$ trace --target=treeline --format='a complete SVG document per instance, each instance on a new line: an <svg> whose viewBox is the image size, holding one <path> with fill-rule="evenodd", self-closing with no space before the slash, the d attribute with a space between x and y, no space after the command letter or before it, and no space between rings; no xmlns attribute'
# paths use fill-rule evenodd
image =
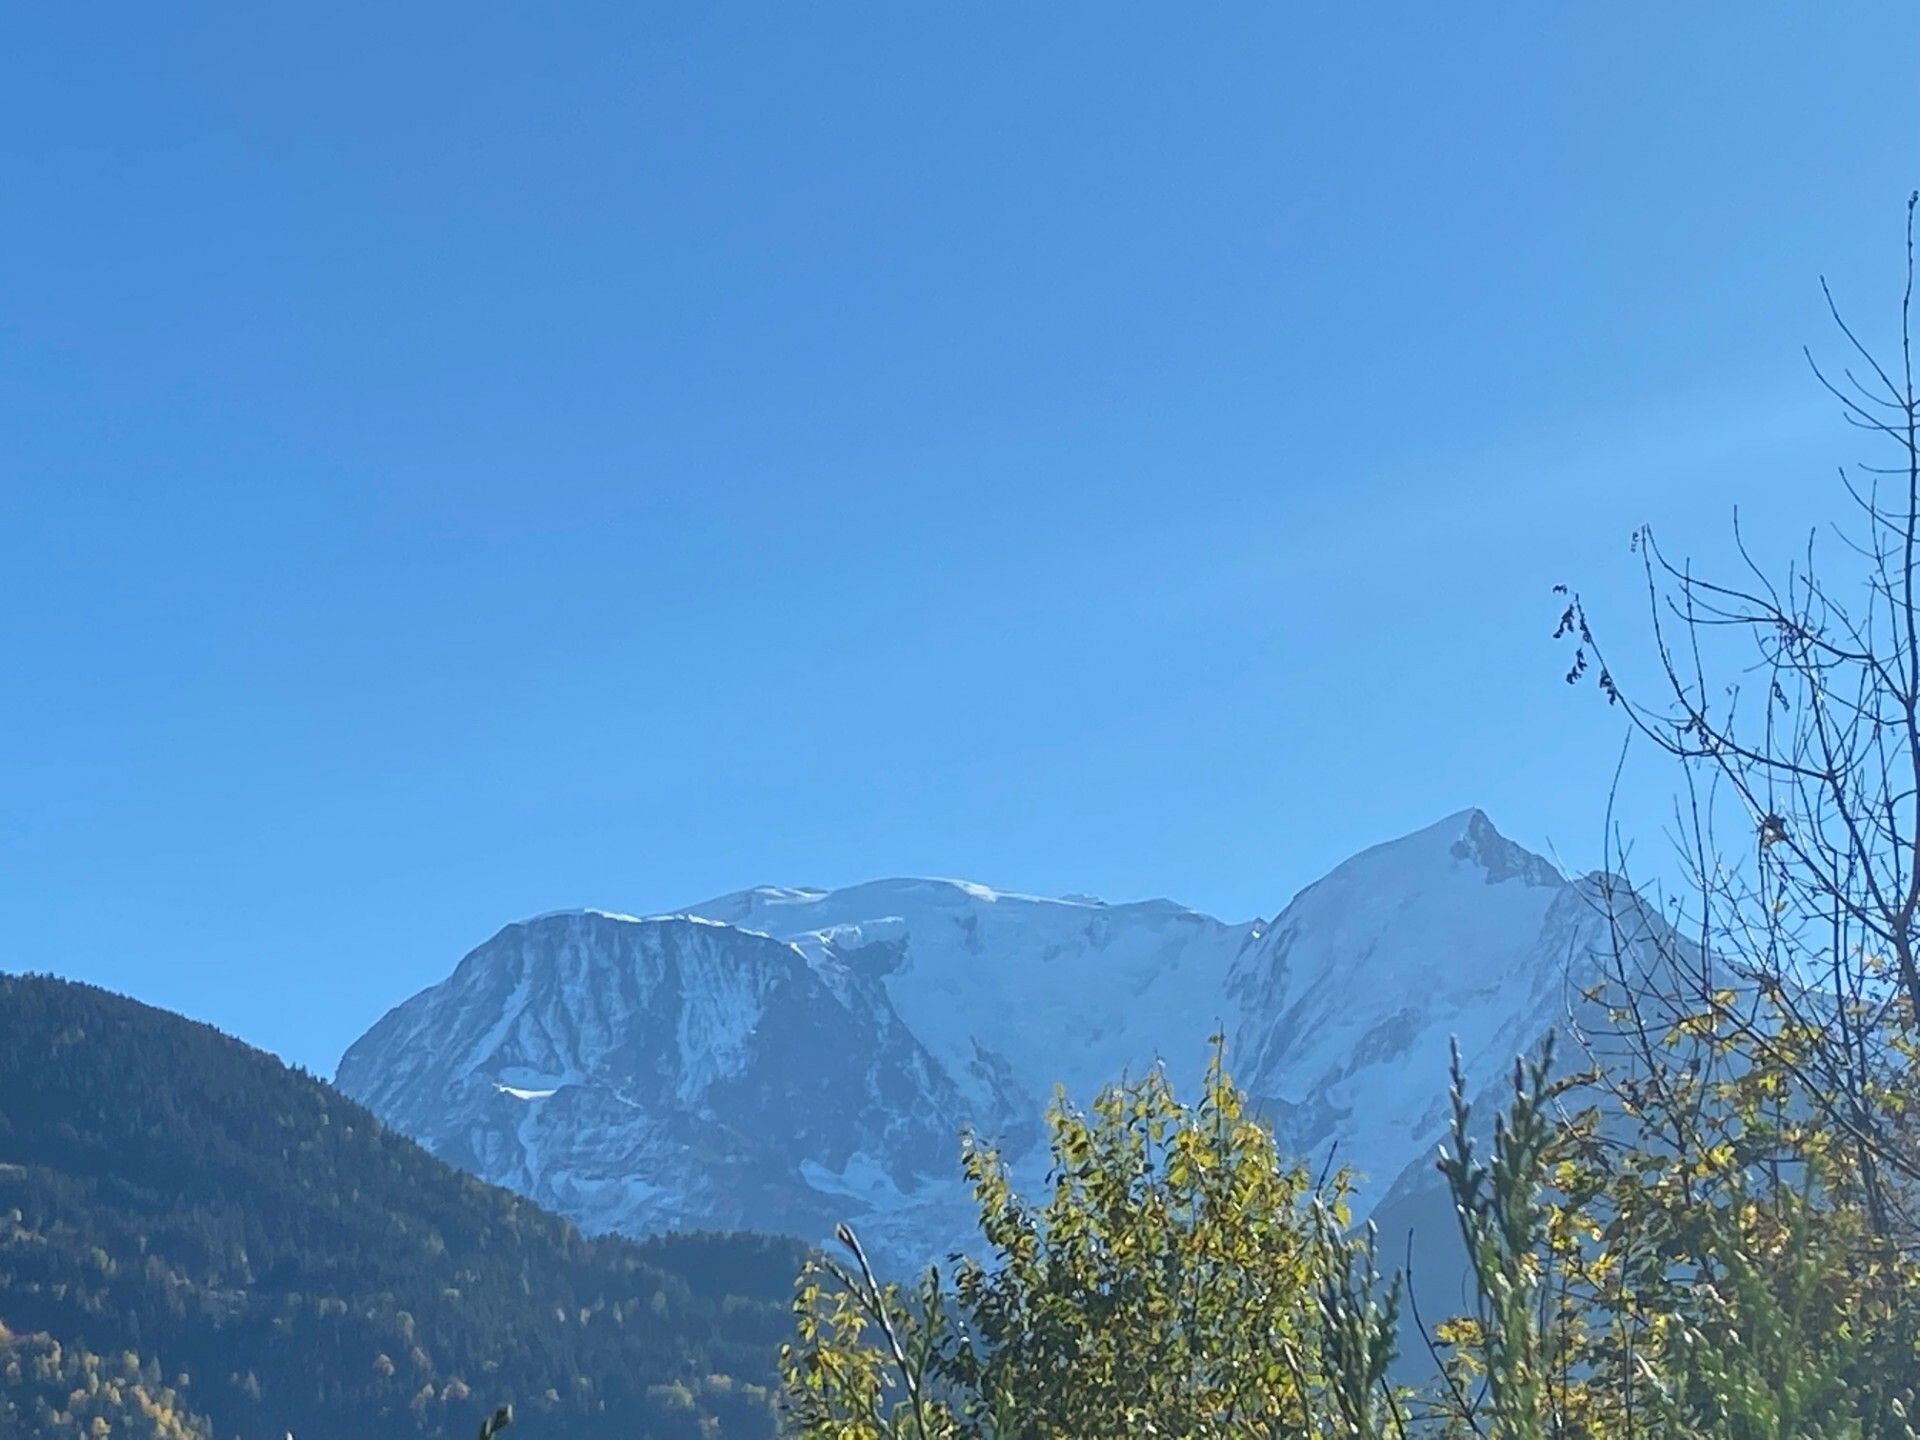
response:
<svg viewBox="0 0 1920 1440"><path fill-rule="evenodd" d="M773 1430L774 1355L785 1332L799 1245L759 1237L693 1236L646 1244L587 1238L539 1208L451 1169L325 1085L211 1029L87 986L31 976L0 978L0 1324L0 1432L25 1436L99 1433L352 1440L378 1436L471 1436L484 1415L507 1401L544 1436L768 1436Z"/></svg>

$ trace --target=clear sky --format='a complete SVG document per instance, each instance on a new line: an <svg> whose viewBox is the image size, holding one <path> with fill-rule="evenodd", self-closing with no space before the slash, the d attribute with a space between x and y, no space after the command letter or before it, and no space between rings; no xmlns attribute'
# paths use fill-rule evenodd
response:
<svg viewBox="0 0 1920 1440"><path fill-rule="evenodd" d="M1897 291L1903 197L1920 179L1920 6L880 4L264 7L10 6L0 40L0 966L73 974L188 1012L325 1073L358 1031L510 919L575 904L658 911L741 886L943 873L1030 892L1173 897L1234 919L1270 912L1348 852L1475 804L1518 840L1590 865L1620 728L1593 694L1561 685L1552 583L1582 584L1602 615L1632 621L1631 527L1651 519L1677 548L1718 554L1735 499L1775 548L1833 509L1832 467L1858 451L1806 374L1799 346L1827 346L1818 276L1882 335ZM1649 762L1629 769L1629 800L1653 817L1670 776Z"/></svg>

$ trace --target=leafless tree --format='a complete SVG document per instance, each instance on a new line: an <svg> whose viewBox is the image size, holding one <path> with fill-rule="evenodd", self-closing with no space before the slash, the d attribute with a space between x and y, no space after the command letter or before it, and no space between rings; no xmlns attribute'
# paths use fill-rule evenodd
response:
<svg viewBox="0 0 1920 1440"><path fill-rule="evenodd" d="M1578 594L1568 594L1557 634L1575 648L1568 683L1592 682L1626 713L1632 732L1679 762L1684 778L1674 833L1683 878L1655 900L1664 915L1651 918L1626 883L1615 887L1617 1031L1651 1073L1672 1065L1674 1032L1696 1021L1738 1038L1737 1054L1774 1066L1794 1082L1790 1104L1812 1108L1851 1153L1866 1209L1880 1233L1919 1238L1920 1136L1916 1129L1920 1015L1920 402L1913 369L1914 195L1906 208L1905 282L1895 340L1880 350L1864 342L1821 283L1847 359L1835 370L1807 354L1814 376L1873 447L1869 461L1839 472L1847 516L1827 531L1815 531L1793 563L1769 570L1754 557L1735 513L1736 574L1710 578L1663 548L1648 527L1635 534L1650 609L1655 665L1646 684L1629 683L1612 667ZM1627 881L1624 851L1610 829L1608 869ZM1667 1122L1685 1126L1687 1106L1667 1107Z"/></svg>

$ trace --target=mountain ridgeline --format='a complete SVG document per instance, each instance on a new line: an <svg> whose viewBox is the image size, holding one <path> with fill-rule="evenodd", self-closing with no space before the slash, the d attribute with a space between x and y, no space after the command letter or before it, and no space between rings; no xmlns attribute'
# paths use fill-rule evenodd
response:
<svg viewBox="0 0 1920 1440"><path fill-rule="evenodd" d="M802 1250L791 1241L695 1234L644 1244L583 1236L570 1224L442 1162L330 1087L210 1028L96 989L42 977L0 976L0 1435L29 1438L91 1434L178 1440L469 1436L494 1404L514 1402L529 1436L768 1436L773 1428L768 1389Z"/></svg>
<svg viewBox="0 0 1920 1440"><path fill-rule="evenodd" d="M1474 1092L1498 1083L1517 1054L1562 1020L1613 943L1591 881L1569 879L1471 810L1355 856L1300 893L1272 922L1226 923L1166 901L1120 904L1008 894L965 882L891 879L832 891L762 887L647 919L587 909L513 923L461 961L450 977L398 1006L345 1053L336 1083L438 1155L572 1218L590 1231L646 1236L692 1227L774 1231L821 1241L844 1219L891 1269L909 1271L969 1243L974 1209L958 1168L958 1135L968 1127L997 1143L1024 1187L1045 1176L1044 1113L1057 1085L1082 1104L1101 1086L1160 1062L1190 1094L1216 1032L1226 1036L1231 1073L1273 1123L1284 1150L1318 1161L1331 1152L1363 1173L1362 1211L1396 1187L1427 1183L1433 1144L1445 1126L1448 1043L1457 1037Z"/></svg>

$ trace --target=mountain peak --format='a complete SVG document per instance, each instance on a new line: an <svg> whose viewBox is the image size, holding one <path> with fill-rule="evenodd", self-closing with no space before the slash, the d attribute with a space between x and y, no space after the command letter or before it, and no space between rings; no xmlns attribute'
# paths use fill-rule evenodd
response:
<svg viewBox="0 0 1920 1440"><path fill-rule="evenodd" d="M1334 868L1313 889L1337 879L1362 882L1375 893L1423 887L1439 874L1467 868L1481 872L1487 885L1516 880L1529 887L1558 888L1568 882L1552 862L1501 835L1484 811L1476 807L1458 811L1415 831L1363 850Z"/></svg>
<svg viewBox="0 0 1920 1440"><path fill-rule="evenodd" d="M1566 878L1552 862L1503 836L1483 811L1475 808L1452 817L1446 823L1460 822L1460 833L1448 851L1453 858L1475 864L1486 871L1489 884L1516 878L1528 885L1556 887L1566 884Z"/></svg>

